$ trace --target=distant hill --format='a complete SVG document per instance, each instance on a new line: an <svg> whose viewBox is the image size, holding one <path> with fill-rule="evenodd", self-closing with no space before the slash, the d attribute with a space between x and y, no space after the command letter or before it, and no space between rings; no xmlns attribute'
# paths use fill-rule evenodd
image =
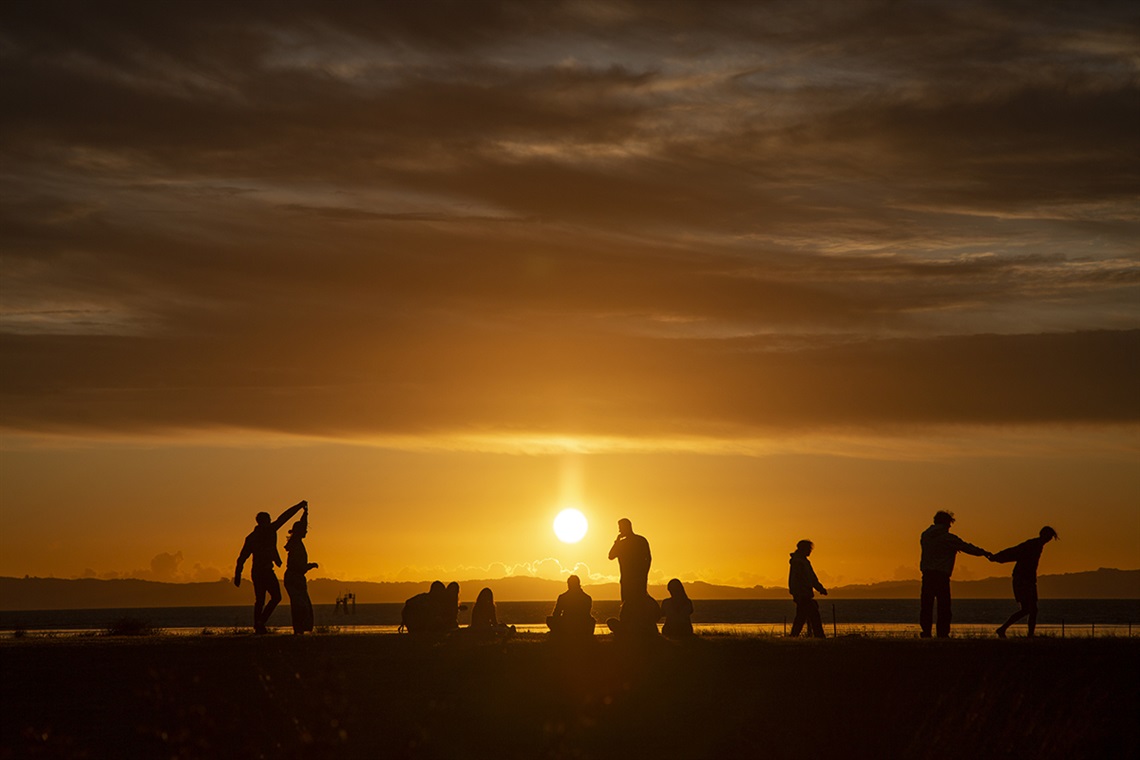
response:
<svg viewBox="0 0 1140 760"><path fill-rule="evenodd" d="M227 578L211 583L167 583L130 579L115 580L0 577L0 610L85 609L247 605L252 603L252 585L247 581L238 589ZM1140 599L1140 570L1099 569L1095 571L1040 576L1039 592L1043 598ZM357 603L400 602L429 588L429 582L363 582L319 578L309 581L310 595L316 604L331 604L347 590L355 594ZM497 601L553 601L565 588L565 582L528 577L460 581L463 601L471 601L482 587L492 587ZM918 598L920 582L916 579L834 587L830 599L875 599ZM695 599L787 599L786 588L757 586L750 588L721 586L698 581L685 584L689 595ZM1006 598L1012 595L1009 576L953 582L953 594L959 598ZM584 587L597 600L619 599L619 589L615 582ZM659 599L668 595L663 586L650 585L650 594Z"/></svg>

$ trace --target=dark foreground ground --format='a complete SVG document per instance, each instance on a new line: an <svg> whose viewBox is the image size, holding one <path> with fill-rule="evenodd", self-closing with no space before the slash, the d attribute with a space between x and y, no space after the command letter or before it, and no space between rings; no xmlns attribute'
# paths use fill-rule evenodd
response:
<svg viewBox="0 0 1140 760"><path fill-rule="evenodd" d="M863 758L1131 758L1140 755L1140 640L795 640L719 637L632 651L603 636L582 652L566 652L534 637L487 645L465 640L428 643L397 635L328 635L300 638L284 635L9 640L0 644L0 757L136 758L766 758L802 757Z"/></svg>

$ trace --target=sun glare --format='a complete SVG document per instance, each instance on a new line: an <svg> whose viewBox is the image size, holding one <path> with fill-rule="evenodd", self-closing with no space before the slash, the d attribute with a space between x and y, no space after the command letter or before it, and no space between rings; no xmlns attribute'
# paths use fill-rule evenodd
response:
<svg viewBox="0 0 1140 760"><path fill-rule="evenodd" d="M561 511L555 518L553 524L553 530L558 539L565 543L577 543L586 535L588 528L588 521L582 512L576 509L570 508Z"/></svg>

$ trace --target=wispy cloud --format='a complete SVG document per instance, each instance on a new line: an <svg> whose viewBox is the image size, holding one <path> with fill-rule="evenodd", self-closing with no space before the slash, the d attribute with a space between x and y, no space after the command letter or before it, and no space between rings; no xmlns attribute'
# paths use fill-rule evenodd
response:
<svg viewBox="0 0 1140 760"><path fill-rule="evenodd" d="M528 3L459 3L343 7L114 4L114 11L81 3L9 4L0 10L0 161L2 426L22 432L131 433L231 429L334 438L710 439L736 442L807 430L881 432L900 425L1136 423L1140 318L1140 154L1136 150L1140 26L1129 4L1000 6L978 3L883 4L566 2L535 11Z"/></svg>

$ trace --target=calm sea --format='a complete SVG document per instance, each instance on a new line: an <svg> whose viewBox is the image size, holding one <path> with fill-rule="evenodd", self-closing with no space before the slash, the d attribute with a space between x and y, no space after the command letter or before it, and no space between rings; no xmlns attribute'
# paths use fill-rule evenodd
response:
<svg viewBox="0 0 1140 760"><path fill-rule="evenodd" d="M14 631L73 633L104 630L123 618L132 618L172 633L199 634L205 629L216 632L251 628L251 606L198 607L0 612L0 635L11 636ZM1038 625L1041 633L1071 635L1130 635L1134 624L1140 637L1140 600L1072 600L1042 599ZM821 613L827 633L862 633L888 635L912 635L917 631L918 599L888 600L833 600L819 598ZM703 633L780 634L790 625L796 609L790 600L695 600L693 622ZM402 603L358 604L352 614L339 613L333 605L315 605L316 626L346 632L394 632L399 624ZM953 608L955 631L960 634L987 635L1018 607L1012 600L955 599ZM499 620L525 631L545 630L545 618L552 609L552 602L501 602L496 605ZM594 615L600 622L619 613L618 601L600 601L594 603ZM288 605L282 604L274 614L269 626L287 629L290 624ZM1021 624L1012 630L1017 635L1025 629ZM460 623L465 625L467 613L460 613Z"/></svg>

